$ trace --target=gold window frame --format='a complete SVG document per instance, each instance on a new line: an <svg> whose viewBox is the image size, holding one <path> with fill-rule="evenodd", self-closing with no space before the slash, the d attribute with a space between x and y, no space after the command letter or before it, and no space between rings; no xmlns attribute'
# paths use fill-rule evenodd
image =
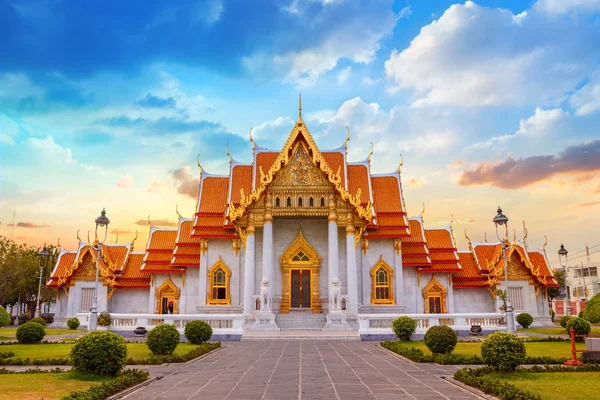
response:
<svg viewBox="0 0 600 400"><path fill-rule="evenodd" d="M424 312L428 314L432 313L430 309L429 303L429 299L439 297L440 299L440 308L442 314L448 314L447 305L447 290L436 278L434 273L430 281L423 290L424 304Z"/></svg>
<svg viewBox="0 0 600 400"><path fill-rule="evenodd" d="M223 261L220 255L219 258L215 264L210 268L208 272L209 284L209 289L207 295L207 304L212 305L231 305L231 296L230 283L231 271ZM222 269L225 273L225 279L226 299L217 299L213 298L213 289L220 286L214 286L214 273L220 269Z"/></svg>
<svg viewBox="0 0 600 400"><path fill-rule="evenodd" d="M385 262L382 255L373 267L370 272L372 284L371 300L371 304L396 304L395 300L395 296L393 286L393 282L394 272L392 268ZM383 286L377 284L377 279L376 274L382 268L387 274L387 285ZM388 299L376 299L376 289L379 287L388 287Z"/></svg>

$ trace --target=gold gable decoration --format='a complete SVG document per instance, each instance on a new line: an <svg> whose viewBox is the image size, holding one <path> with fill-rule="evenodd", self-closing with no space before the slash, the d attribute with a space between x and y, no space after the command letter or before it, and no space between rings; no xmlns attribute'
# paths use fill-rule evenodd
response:
<svg viewBox="0 0 600 400"><path fill-rule="evenodd" d="M91 246L97 246L99 242L95 241L92 245L87 245L79 252L79 256L72 265L68 266L63 276L59 277L58 282L58 286L64 285L70 277L72 277L77 270L83 265L86 255L89 255L88 261L85 266L88 270L82 274L78 273L76 277L80 277L88 278L89 268L93 268L94 280L95 276L96 260L91 250ZM107 270L99 266L99 277L102 277L104 282L108 286L113 286L115 283L115 276L110 276ZM102 253L101 252L102 259L109 268L108 269L112 269ZM91 262L92 267L89 266Z"/></svg>
<svg viewBox="0 0 600 400"><path fill-rule="evenodd" d="M321 172L312 163L303 145L300 142L296 147L296 149L292 156L288 165L283 168L275 177L271 184L272 187L277 186L291 187L304 186L328 186L330 185Z"/></svg>
<svg viewBox="0 0 600 400"><path fill-rule="evenodd" d="M547 282L547 278L540 273L540 268L533 265L527 255L519 245L512 243L507 252L507 262L509 281L513 276L513 280L520 280L520 277L526 269L522 267L524 265L527 269L527 278L523 277L523 280L530 279L530 274L541 286L546 286ZM499 262L502 260L502 252L501 252L492 260L487 260L487 267L490 271L490 275L487 282L490 286L496 286L498 283L500 278L504 273L504 268L503 263ZM515 257L512 268L511 266L511 261L515 252L520 256L520 262Z"/></svg>
<svg viewBox="0 0 600 400"><path fill-rule="evenodd" d="M240 220L249 206L258 201L267 188L273 181L277 172L290 163L290 155L294 149L294 143L302 137L306 143L309 154L305 154L311 161L313 165L318 167L325 175L330 184L332 184L342 200L350 203L354 208L358 217L367 222L371 222L373 217L372 212L372 205L370 201L365 208L360 204L360 192L353 195L347 191L341 177L341 166L336 173L329 166L322 155L300 116L285 144L267 173L265 174L261 166L259 169L260 177L254 190L248 195L240 188L240 204L236 208L232 201L229 206L229 219L233 222Z"/></svg>

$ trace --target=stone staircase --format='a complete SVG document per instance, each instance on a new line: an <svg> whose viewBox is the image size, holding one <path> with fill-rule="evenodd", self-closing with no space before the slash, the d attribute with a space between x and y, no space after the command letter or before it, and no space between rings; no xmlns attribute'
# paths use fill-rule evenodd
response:
<svg viewBox="0 0 600 400"><path fill-rule="evenodd" d="M324 314L313 314L310 310L304 311L293 311L293 310L286 314L276 314L276 322L282 332L321 332L326 322L326 318Z"/></svg>

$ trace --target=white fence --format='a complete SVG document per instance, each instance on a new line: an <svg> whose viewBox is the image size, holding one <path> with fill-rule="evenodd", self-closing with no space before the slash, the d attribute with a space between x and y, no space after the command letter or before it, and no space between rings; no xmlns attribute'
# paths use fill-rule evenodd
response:
<svg viewBox="0 0 600 400"><path fill-rule="evenodd" d="M243 335L244 316L241 314L129 314L111 313L111 324L107 329L111 331L132 331L138 327L143 327L149 330L158 325L165 323L172 324L182 332L187 322L197 320L201 320L208 323L211 327L214 334L218 334ZM89 313L77 313L77 317L82 325L88 326Z"/></svg>
<svg viewBox="0 0 600 400"><path fill-rule="evenodd" d="M469 331L472 325L479 325L485 330L506 330L506 324L505 315L500 313L466 313L462 314L404 314L417 321L417 334L425 333L429 327L437 325L446 325L456 330ZM392 314L358 314L359 332L362 335L372 335L393 334L392 323L396 318L404 315Z"/></svg>

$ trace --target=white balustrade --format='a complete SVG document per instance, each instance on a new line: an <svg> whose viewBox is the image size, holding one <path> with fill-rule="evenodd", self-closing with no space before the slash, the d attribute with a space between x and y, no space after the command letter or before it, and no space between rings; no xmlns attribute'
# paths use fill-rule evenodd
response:
<svg viewBox="0 0 600 400"><path fill-rule="evenodd" d="M111 324L107 329L111 331L132 331L138 327L143 327L149 330L158 325L165 323L175 325L182 333L187 322L201 320L209 324L213 330L213 334L230 334L239 335L243 334L244 315L240 314L129 314L111 313ZM87 325L88 321L88 313L80 313L76 315L82 325Z"/></svg>
<svg viewBox="0 0 600 400"><path fill-rule="evenodd" d="M358 314L359 324L359 334L370 335L393 334L392 325L393 321L401 316L407 316L416 321L416 334L424 334L430 326L446 325L456 330L460 330L469 331L472 325L480 325L483 329L494 330L505 330L504 315L499 313L465 313L463 314L363 314Z"/></svg>

